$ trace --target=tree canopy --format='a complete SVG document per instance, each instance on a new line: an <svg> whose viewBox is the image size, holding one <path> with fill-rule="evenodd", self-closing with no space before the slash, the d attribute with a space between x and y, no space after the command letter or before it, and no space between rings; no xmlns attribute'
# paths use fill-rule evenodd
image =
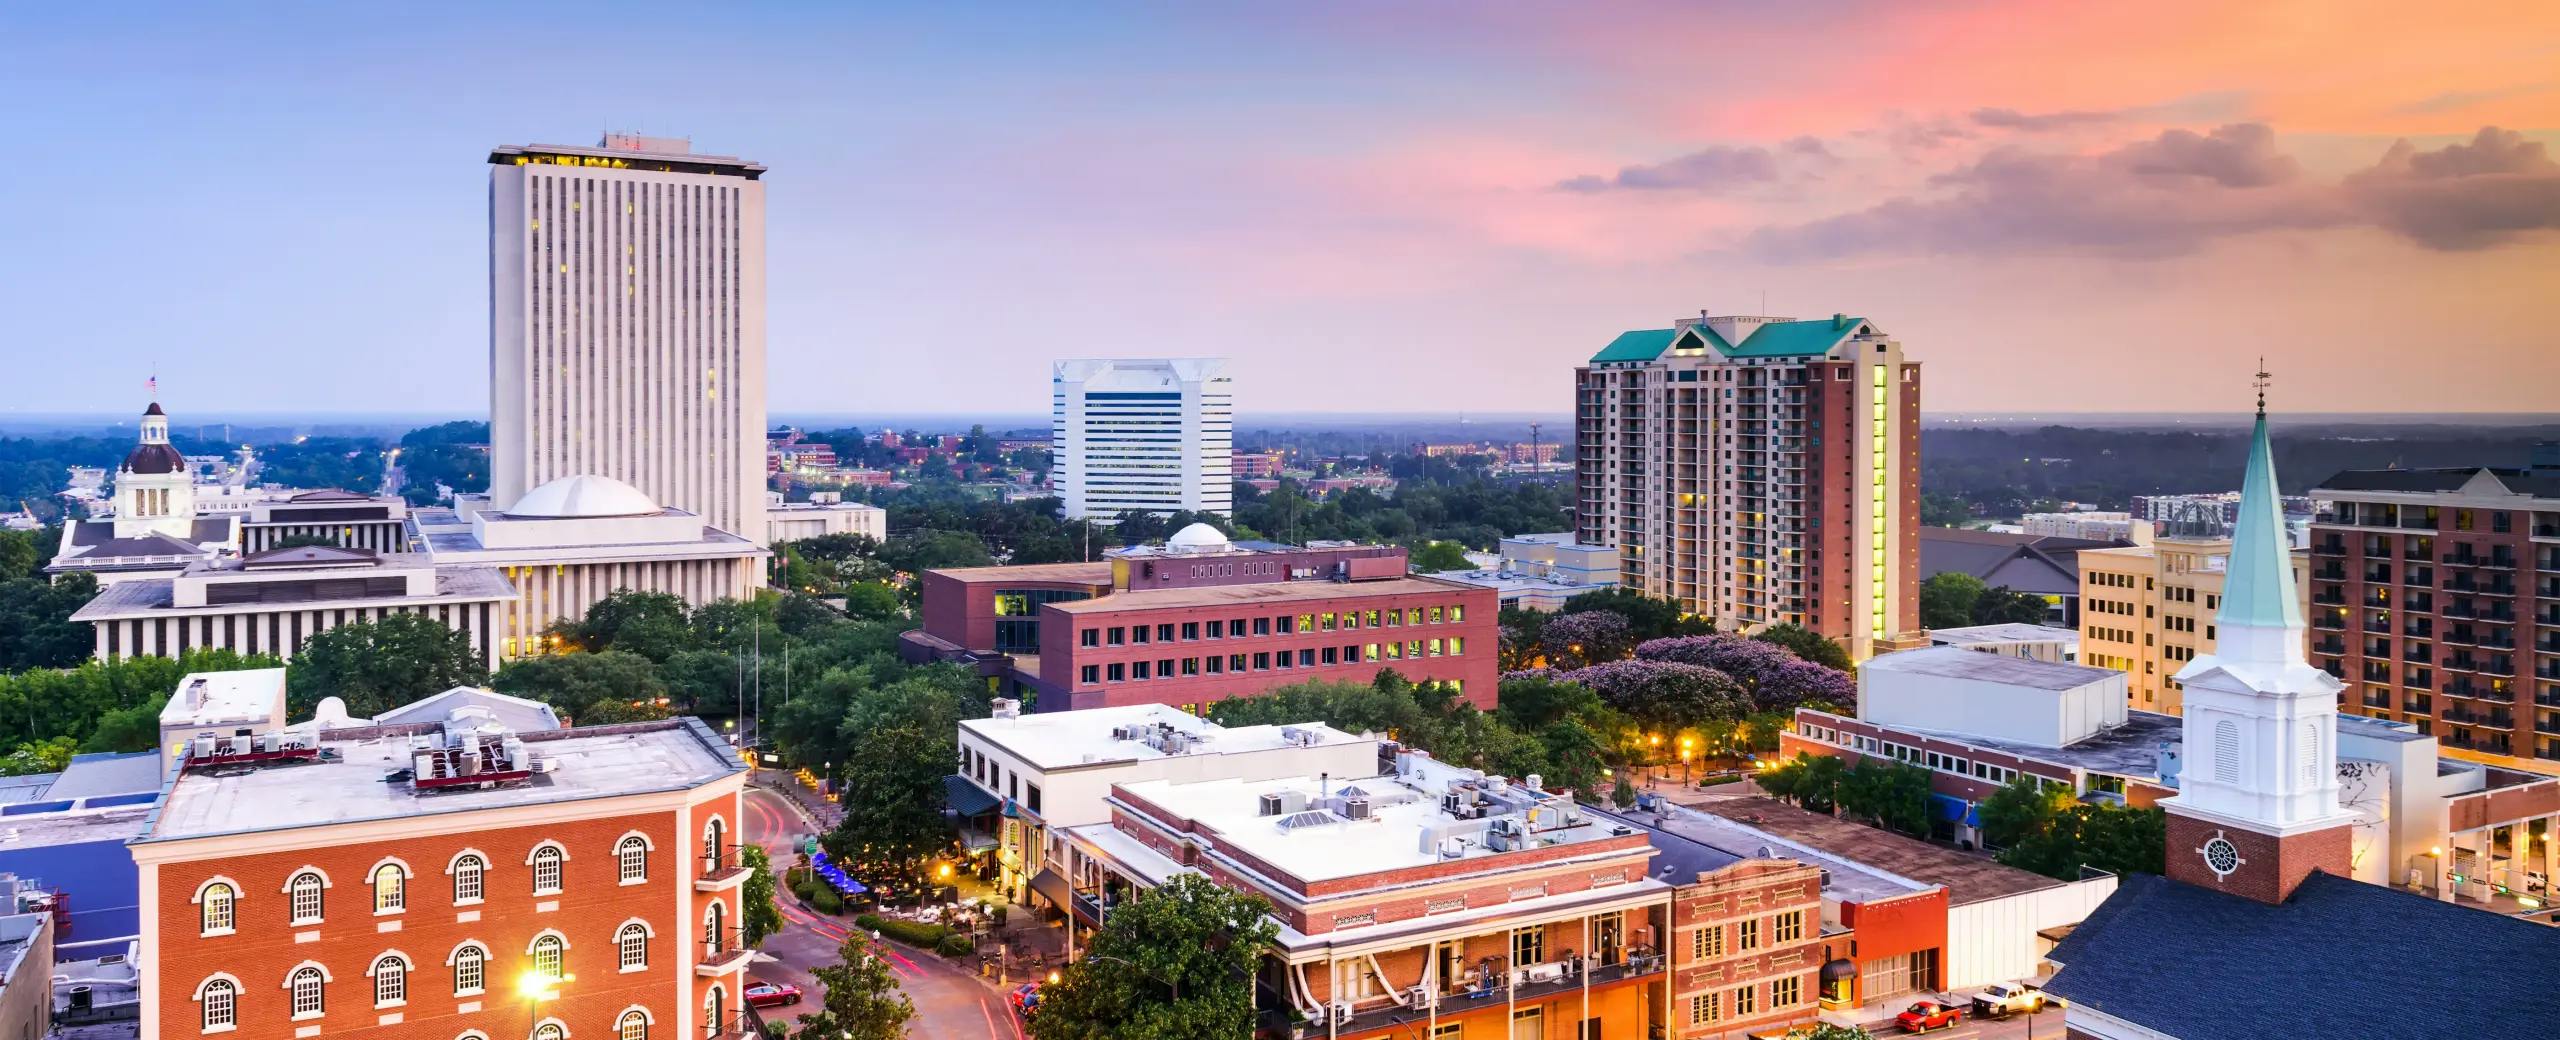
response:
<svg viewBox="0 0 2560 1040"><path fill-rule="evenodd" d="M487 663L468 635L424 614L400 613L373 621L342 624L309 638L288 668L288 712L295 717L306 717L321 698L333 696L343 699L351 716L370 717L457 686L477 686L489 681Z"/></svg>
<svg viewBox="0 0 2560 1040"><path fill-rule="evenodd" d="M1261 957L1277 943L1278 928L1263 897L1226 889L1200 875L1186 871L1114 908L1079 959L1064 968L1059 981L1046 986L1028 1021L1028 1033L1037 1040L1187 1040L1250 1036L1254 1027L1253 979Z"/></svg>
<svg viewBox="0 0 2560 1040"><path fill-rule="evenodd" d="M812 971L824 993L817 1011L799 1016L799 1035L824 1040L897 1040L908 1035L908 1025L914 1014L913 1002L904 994L888 961L872 950L867 936L858 929L850 932L839 947L837 961Z"/></svg>

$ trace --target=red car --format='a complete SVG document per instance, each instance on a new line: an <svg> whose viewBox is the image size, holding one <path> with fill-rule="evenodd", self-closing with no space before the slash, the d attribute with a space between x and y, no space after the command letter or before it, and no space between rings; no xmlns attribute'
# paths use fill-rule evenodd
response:
<svg viewBox="0 0 2560 1040"><path fill-rule="evenodd" d="M1896 1025L1904 1031L1917 1033L1954 1026L1964 1021L1968 1011L1963 1007L1927 999L1913 1004L1895 1018Z"/></svg>
<svg viewBox="0 0 2560 1040"><path fill-rule="evenodd" d="M1010 1005L1016 1014L1026 1015L1038 1006L1041 982L1027 982L1014 987L1008 997Z"/></svg>
<svg viewBox="0 0 2560 1040"><path fill-rule="evenodd" d="M745 989L745 999L750 1006L760 1008L798 1004L801 999L801 992L796 986L762 981L753 981Z"/></svg>

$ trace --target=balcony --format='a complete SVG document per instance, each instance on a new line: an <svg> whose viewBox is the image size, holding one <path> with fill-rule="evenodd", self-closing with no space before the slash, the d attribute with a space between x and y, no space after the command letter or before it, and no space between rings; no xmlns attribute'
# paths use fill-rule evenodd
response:
<svg viewBox="0 0 2560 1040"><path fill-rule="evenodd" d="M2322 587L2311 596L2311 603L2318 606L2344 606L2347 602L2347 598L2340 587L2332 585Z"/></svg>
<svg viewBox="0 0 2560 1040"><path fill-rule="evenodd" d="M738 888L752 872L741 856L730 855L716 858L706 858L698 863L701 873L694 881L694 887L697 892L717 892Z"/></svg>
<svg viewBox="0 0 2560 1040"><path fill-rule="evenodd" d="M720 976L743 970L754 955L753 951L741 945L713 944L705 943L695 966L697 976Z"/></svg>
<svg viewBox="0 0 2560 1040"><path fill-rule="evenodd" d="M2342 656L2346 651L2346 647L2342 640L2335 637L2329 637L2316 641L2311 646L2311 652L2333 656Z"/></svg>
<svg viewBox="0 0 2560 1040"><path fill-rule="evenodd" d="M1320 1019L1298 1024L1291 1036L1309 1038L1352 1034L1405 1027L1418 1029L1436 1007L1442 1015L1452 1015L1511 1001L1526 1003L1590 987L1596 989L1664 972L1665 964L1659 954L1634 952L1615 963L1584 967L1588 959L1580 957L1531 965L1505 972L1474 968L1436 993L1407 991L1405 1004L1381 1003L1339 1020L1338 1030ZM1264 996L1284 1000L1265 988Z"/></svg>
<svg viewBox="0 0 2560 1040"><path fill-rule="evenodd" d="M2315 568L2311 571L2311 576L2314 580L2336 582L2346 581L2347 573L2343 567L2335 562L2331 562Z"/></svg>
<svg viewBox="0 0 2560 1040"><path fill-rule="evenodd" d="M2346 547L2341 541L2333 540L2315 541L2310 547L2310 553L2315 556L2322 557L2343 557L2346 553Z"/></svg>

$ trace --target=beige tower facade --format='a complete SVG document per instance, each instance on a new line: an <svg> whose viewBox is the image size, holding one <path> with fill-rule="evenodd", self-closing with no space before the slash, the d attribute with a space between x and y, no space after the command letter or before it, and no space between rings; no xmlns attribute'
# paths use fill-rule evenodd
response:
<svg viewBox="0 0 2560 1040"><path fill-rule="evenodd" d="M2130 708L2175 715L2183 713L2183 690L2175 676L2188 662L2216 651L2220 631L2217 623L2232 545L2229 539L2158 539L2146 544L2106 549L2086 549L2076 553L2081 573L2080 662L2127 672ZM2303 559L2295 553L2290 564L2298 604L2307 590Z"/></svg>
<svg viewBox="0 0 2560 1040"><path fill-rule="evenodd" d="M761 541L765 536L765 208L761 165L730 157L693 154L686 140L609 135L597 147L503 146L491 152L490 210L492 393L492 504L504 510L533 488L567 477L590 473L626 482L665 506L691 512L713 527Z"/></svg>

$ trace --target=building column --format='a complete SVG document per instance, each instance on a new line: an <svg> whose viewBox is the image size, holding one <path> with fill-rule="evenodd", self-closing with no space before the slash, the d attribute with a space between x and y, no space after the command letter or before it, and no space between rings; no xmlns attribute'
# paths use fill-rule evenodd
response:
<svg viewBox="0 0 2560 1040"><path fill-rule="evenodd" d="M2545 828L2541 840L2540 856L2545 884L2544 890L2538 898L2546 906L2552 905L2554 898L2560 896L2560 883L2555 883L2555 876L2560 876L2560 814L2555 814L2544 819Z"/></svg>

